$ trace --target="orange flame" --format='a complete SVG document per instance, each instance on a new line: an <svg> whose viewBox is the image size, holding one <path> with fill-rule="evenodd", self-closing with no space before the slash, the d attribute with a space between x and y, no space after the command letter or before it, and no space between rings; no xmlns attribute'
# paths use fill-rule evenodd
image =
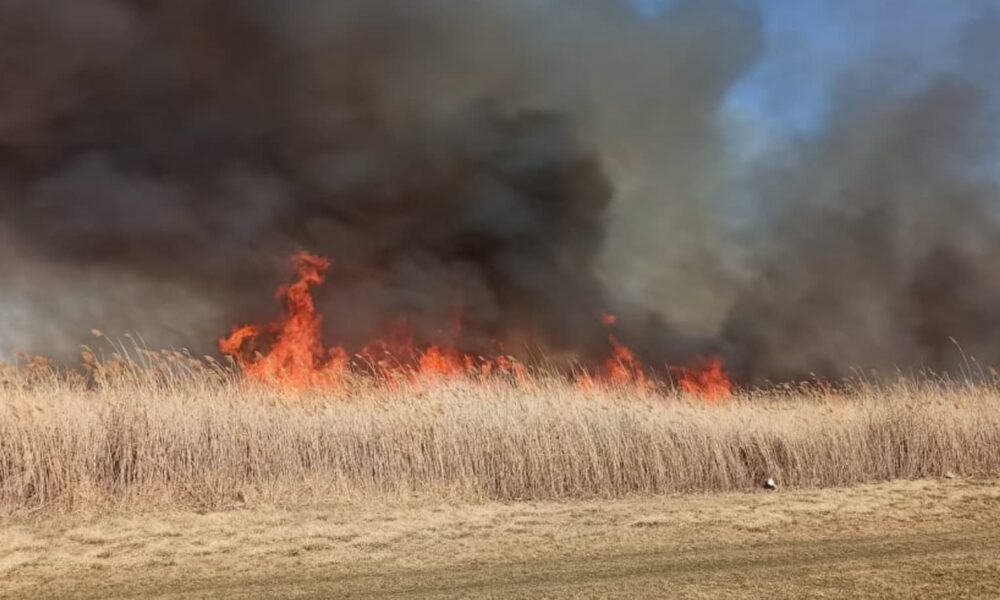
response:
<svg viewBox="0 0 1000 600"><path fill-rule="evenodd" d="M459 375L467 371L472 366L452 348L447 349L432 345L421 353L419 359L419 372L421 373L444 377L450 377Z"/></svg>
<svg viewBox="0 0 1000 600"><path fill-rule="evenodd" d="M301 251L292 258L298 277L295 282L278 290L277 297L285 306L285 314L274 322L262 326L248 325L235 327L229 336L219 341L220 351L234 359L246 375L256 380L292 389L343 385L346 376L355 369L393 387L403 380L418 383L463 378L505 376L523 386L531 382L526 366L503 353L499 343L494 342L494 352L488 357L462 353L451 344L418 346L406 321L392 322L383 337L374 339L357 352L358 364L353 362L347 350L340 346L325 348L322 339L323 318L317 311L311 289L321 285L330 266L328 259ZM578 384L589 390L605 384L624 385L654 390L656 383L648 378L649 371L632 350L612 334L608 334L611 355L595 375L585 372L577 377ZM681 390L712 400L727 397L732 393L732 386L723 368L721 359L713 359L696 369L679 369ZM457 310L446 338L456 340L461 332L461 314ZM609 313L599 313L600 321L609 328L617 324L617 317Z"/></svg>
<svg viewBox="0 0 1000 600"><path fill-rule="evenodd" d="M247 325L235 327L229 336L218 341L221 352L232 357L248 376L257 380L289 388L325 387L338 385L353 367L348 351L339 345L325 350L322 340L322 317L317 313L311 289L323 283L331 261L302 251L292 258L299 280L278 290L277 296L285 305L286 312L279 320L265 326ZM447 378L498 375L510 376L523 383L528 379L525 367L511 358L500 354L491 359L460 353L455 347L431 345L422 348L418 346L405 322L395 322L390 325L386 336L371 341L358 354L363 369L385 383L394 385L402 378L414 382ZM461 331L461 314L456 314L451 325L450 337L456 337ZM271 342L265 354L258 349L262 338Z"/></svg>
<svg viewBox="0 0 1000 600"><path fill-rule="evenodd" d="M645 373L645 366L636 357L633 351L628 347L622 344L614 335L609 335L609 341L613 349L613 355L606 363L605 367L611 380L616 383L623 384L635 384L641 387L647 385L647 379Z"/></svg>
<svg viewBox="0 0 1000 600"><path fill-rule="evenodd" d="M730 397L733 392L733 385L726 372L721 358L715 357L705 361L697 367L676 369L679 375L678 385L684 392L710 400L720 400Z"/></svg>
<svg viewBox="0 0 1000 600"><path fill-rule="evenodd" d="M325 350L321 339L322 317L317 312L310 288L323 284L325 271L331 266L329 260L302 251L294 256L293 261L298 273L298 280L289 286L279 289L277 297L285 303L286 313L277 321L263 328L252 325L236 327L228 338L220 340L219 347L223 353L234 357L247 374L256 379L275 382L292 387L304 387L330 384L338 381L346 369L349 361L346 351L339 347ZM267 354L250 352L264 333L273 336L274 340Z"/></svg>
<svg viewBox="0 0 1000 600"><path fill-rule="evenodd" d="M649 381L646 374L646 367L636 356L632 349L624 344L613 334L609 334L608 339L612 352L611 356L604 362L602 371L596 374L585 371L577 376L577 384L586 391L591 391L599 388L606 383L622 386L653 387L653 382ZM608 312L600 312L597 316L603 325L610 328L618 322L618 316Z"/></svg>

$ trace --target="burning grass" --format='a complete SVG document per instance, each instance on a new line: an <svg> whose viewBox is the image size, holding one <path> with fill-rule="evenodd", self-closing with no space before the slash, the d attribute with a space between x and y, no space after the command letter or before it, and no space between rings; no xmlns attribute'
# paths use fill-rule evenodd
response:
<svg viewBox="0 0 1000 600"><path fill-rule="evenodd" d="M44 509L73 509L124 503L214 506L330 498L363 498L417 495L478 500L566 499L755 489L771 477L785 486L819 487L957 474L1000 476L1000 386L993 380L975 386L947 380L807 387L735 393L720 359L708 358L688 368L666 367L670 378L659 377L610 331L608 360L596 368L562 369L526 365L498 350L487 355L462 353L456 345L417 344L405 329L375 340L352 355L342 346L326 348L311 289L323 283L328 260L302 252L293 259L299 279L278 291L286 310L272 324L238 326L219 344L229 363L119 344L109 360L85 348L81 369L65 370L37 357L0 372L0 512L13 513ZM605 326L614 326L614 315L599 314Z"/></svg>
<svg viewBox="0 0 1000 600"><path fill-rule="evenodd" d="M331 261L323 257L301 252L292 257L298 280L278 290L277 297L284 305L284 312L272 323L235 326L229 336L219 340L219 350L231 358L250 379L287 390L298 390L319 387L329 389L346 386L348 380L362 375L381 383L416 382L430 378L465 379L487 379L495 375L525 383L530 369L506 352L502 343L496 339L482 352L463 351L459 346L462 329L461 312L457 312L443 337L445 343L422 343L415 339L405 319L391 325L388 332L371 340L353 354L341 344L327 348L323 341L323 319L314 302L312 288L324 284ZM571 376L582 388L593 389L608 385L654 388L669 385L712 400L730 397L732 385L720 358L710 358L693 367L680 368L668 365L652 369L637 358L634 352L611 332L607 336L608 356L598 368L575 365ZM676 377L666 382L650 379L650 373L664 368ZM617 316L601 311L594 317L608 327L614 326Z"/></svg>
<svg viewBox="0 0 1000 600"><path fill-rule="evenodd" d="M335 388L281 389L239 376L228 367L174 353L140 352L103 362L91 354L86 372L63 373L42 362L6 371L0 386L0 511L67 510L132 503L217 507L326 498L363 498L417 495L466 499L561 499L754 489L770 476L786 487L821 487L946 475L993 476L1000 474L1000 392L994 385L901 381L891 386L860 385L834 393L814 388L745 393L712 404L697 396L632 383L585 388L563 377L534 372L521 379L502 375L405 379L389 384L368 377L349 377Z"/></svg>

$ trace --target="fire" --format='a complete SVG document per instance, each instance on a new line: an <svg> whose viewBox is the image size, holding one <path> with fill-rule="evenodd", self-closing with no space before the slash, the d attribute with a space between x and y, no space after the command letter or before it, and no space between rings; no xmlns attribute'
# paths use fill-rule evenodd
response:
<svg viewBox="0 0 1000 600"><path fill-rule="evenodd" d="M525 365L504 354L501 345L495 341L488 357L461 352L454 344L418 344L406 321L391 322L383 336L375 338L352 356L343 346L325 347L323 341L323 317L317 312L312 289L323 284L331 262L324 258L301 251L292 258L298 276L295 282L278 290L277 297L284 305L285 313L274 322L264 325L244 325L235 327L229 336L219 341L220 351L234 359L248 377L284 388L340 387L350 373L368 376L391 386L403 381L422 382L502 376L523 385L531 381ZM609 333L610 356L596 373L583 372L576 380L584 389L594 389L604 384L655 389L658 383L650 378L650 370L614 333ZM733 390L720 359L715 358L694 369L678 369L680 388L689 393L713 400L729 396ZM446 339L457 340L462 328L461 312L457 310ZM618 320L615 315L601 312L597 317L610 329Z"/></svg>
<svg viewBox="0 0 1000 600"><path fill-rule="evenodd" d="M325 258L302 252L292 257L298 278L293 284L279 288L277 296L285 306L285 314L276 321L263 326L247 325L235 327L229 336L218 341L221 352L232 357L249 377L285 388L327 387L340 385L348 373L359 370L393 386L402 379L414 382L473 376L508 375L520 382L526 381L526 368L513 359L499 353L491 358L464 354L454 347L436 345L418 346L406 322L390 323L387 334L368 343L355 355L359 362L355 364L349 352L342 346L325 348L322 339L322 317L317 311L311 289L322 284L331 263ZM461 330L461 319L455 316L450 337L456 337ZM265 353L260 345L269 345Z"/></svg>
<svg viewBox="0 0 1000 600"><path fill-rule="evenodd" d="M639 386L645 386L647 382L644 365L636 357L632 350L620 342L615 336L611 334L609 341L613 349L613 355L606 363L605 367L611 380L620 384L635 384Z"/></svg>
<svg viewBox="0 0 1000 600"><path fill-rule="evenodd" d="M592 391L600 389L610 384L614 386L625 386L652 387L652 382L648 381L646 374L646 367L636 356L632 349L624 344L613 334L609 334L607 339L611 350L611 355L603 364L600 370L596 373L585 370L576 374L576 384L584 391ZM610 328L618 322L618 316L609 312L602 311L597 313L597 317L604 326Z"/></svg>
<svg viewBox="0 0 1000 600"><path fill-rule="evenodd" d="M325 281L324 273L330 266L329 260L302 251L292 258L298 274L298 280L289 286L279 289L277 297L285 303L286 312L279 320L264 327L249 325L236 327L228 338L219 341L220 350L225 354L234 357L246 373L255 379L278 382L293 387L304 387L334 383L340 379L349 364L348 355L344 349L337 347L325 350L321 338L322 316L317 313L311 290ZM269 351L265 355L255 351L257 342L264 334L273 338Z"/></svg>
<svg viewBox="0 0 1000 600"><path fill-rule="evenodd" d="M460 356L458 352L451 348L443 348L432 345L421 353L419 359L419 372L444 377L451 377L459 375L473 369L474 365L469 361Z"/></svg>
<svg viewBox="0 0 1000 600"><path fill-rule="evenodd" d="M705 361L700 365L694 368L681 368L677 369L679 377L678 385L684 392L710 400L719 400L731 397L733 390L733 385L726 372L721 358L715 357Z"/></svg>

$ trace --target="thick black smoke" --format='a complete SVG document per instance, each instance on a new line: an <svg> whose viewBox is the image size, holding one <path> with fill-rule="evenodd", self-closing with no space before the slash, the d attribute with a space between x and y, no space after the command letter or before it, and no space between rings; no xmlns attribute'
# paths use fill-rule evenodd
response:
<svg viewBox="0 0 1000 600"><path fill-rule="evenodd" d="M842 77L828 118L805 139L786 140L749 162L737 160L719 110L732 85L752 69L765 46L758 13L741 0L681 0L656 19L640 19L624 1L448 0L0 0L0 340L0 355L18 350L68 356L91 327L116 335L139 331L150 346L182 346L206 353L233 323L266 319L276 310L269 292L290 277L288 257L303 248L335 262L319 300L332 340L361 344L402 318L427 342L452 334L455 314L463 315L462 345L475 350L494 340L583 357L607 350L600 310L620 313L618 333L655 365L721 351L743 381L849 373L851 368L954 368L962 359L952 339L983 361L999 362L1000 229L997 222L995 60L1000 18L986 13L964 30L951 58L894 80L878 55ZM733 213L749 213L751 224L737 229Z"/></svg>
<svg viewBox="0 0 1000 600"><path fill-rule="evenodd" d="M5 75L0 94L0 224L4 232L2 322L3 348L65 354L92 326L114 334L139 331L151 346L173 344L206 351L234 322L267 318L275 309L269 292L290 276L287 261L300 248L332 258L334 267L320 299L332 338L361 344L402 318L425 340L449 331L455 314L462 313L464 345L477 347L497 338L551 351L602 352L607 343L597 316L614 302L598 277L614 186L600 149L605 142L628 150L639 119L684 112L673 120L702 147L712 111L709 107L748 59L720 56L709 39L744 28L745 14L724 2L683 5L669 23L643 23L625 4L553 5L538 2L198 0L65 0L44 3L4 0L0 4L0 53ZM694 87L670 92L684 110L650 109L662 99L650 92L660 50L675 82ZM754 47L753 30L733 37L733 50ZM690 180L693 163L678 172Z"/></svg>
<svg viewBox="0 0 1000 600"><path fill-rule="evenodd" d="M612 192L594 156L578 143L567 117L550 109L505 105L487 89L451 92L451 82L440 82L446 103L431 105L408 79L437 73L432 61L462 50L450 28L434 17L460 14L456 3L416 10L401 2L307 3L210 1L131 2L74 0L57 5L10 1L2 4L3 52L10 64L2 108L2 221L17 249L3 259L11 280L46 279L27 316L29 341L39 334L41 351L53 337L71 339L87 326L141 331L146 336L177 328L177 342L202 349L238 318L262 317L275 309L268 302L292 252L302 247L334 259L332 297L325 300L333 335L377 336L383 320L404 317L428 328L447 323L450 313L461 309L471 331L494 336L516 327L557 343L579 346L603 300L592 266L601 246L604 214ZM101 280L100 306L86 307L91 276ZM207 312L204 324L189 322L187 298Z"/></svg>

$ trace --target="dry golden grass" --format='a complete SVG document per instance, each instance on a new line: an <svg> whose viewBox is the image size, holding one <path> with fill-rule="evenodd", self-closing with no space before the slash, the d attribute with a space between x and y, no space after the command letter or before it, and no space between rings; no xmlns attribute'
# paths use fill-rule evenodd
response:
<svg viewBox="0 0 1000 600"><path fill-rule="evenodd" d="M454 598L790 598L1000 598L1000 486L988 481L952 480L883 483L835 489L602 500L518 503L451 503L425 499L366 503L334 501L214 512L206 510L109 511L98 514L57 514L0 520L0 598Z"/></svg>
<svg viewBox="0 0 1000 600"><path fill-rule="evenodd" d="M0 374L0 514L122 505L223 507L322 499L422 496L479 500L604 498L668 493L750 490L772 476L784 487L812 488L953 474L988 477L1000 475L1000 394L993 386L901 381L889 387L862 385L838 393L804 390L747 393L717 404L629 387L585 391L559 377L540 375L519 383L503 380L402 383L393 387L358 380L342 390L287 394L243 381L222 366L176 353L141 353L105 362L86 355L87 372L72 377L41 363Z"/></svg>

